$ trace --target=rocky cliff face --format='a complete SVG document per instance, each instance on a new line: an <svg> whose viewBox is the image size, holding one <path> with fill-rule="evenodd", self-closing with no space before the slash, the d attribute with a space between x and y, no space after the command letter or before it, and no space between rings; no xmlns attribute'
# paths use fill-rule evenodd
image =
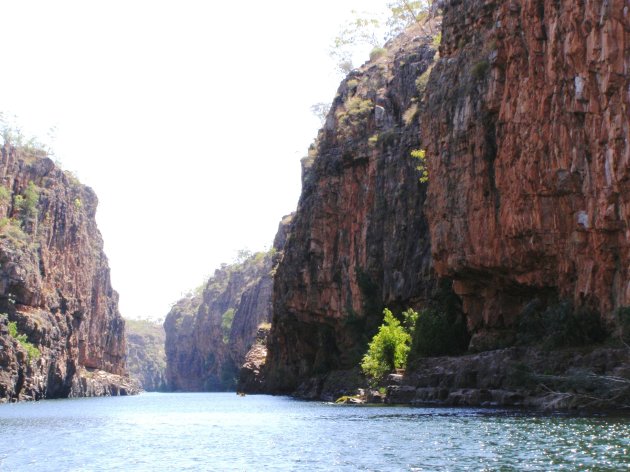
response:
<svg viewBox="0 0 630 472"><path fill-rule="evenodd" d="M165 333L162 325L148 320L125 320L126 326L128 355L127 360L129 373L132 378L137 380L145 391L161 391L166 390L166 382L165 373L166 367L165 342Z"/></svg>
<svg viewBox="0 0 630 472"><path fill-rule="evenodd" d="M266 389L275 392L292 392L303 382L318 375L356 367L370 339L381 322L384 304L395 309L423 304L433 289L435 281L432 273L427 223L423 213L426 186L419 183L416 163L410 156L411 151L420 147L417 116L423 87L436 53L433 41L434 32L416 27L389 44L386 54L350 74L341 84L324 127L303 163L303 187L291 234L274 281L274 309L266 369Z"/></svg>
<svg viewBox="0 0 630 472"><path fill-rule="evenodd" d="M5 145L0 151L0 314L0 399L13 400L124 393L133 393L136 389L126 376L125 324L118 311L118 296L111 286L107 260L103 252L102 240L94 219L98 200L93 192L59 169L52 161L41 154Z"/></svg>
<svg viewBox="0 0 630 472"><path fill-rule="evenodd" d="M570 0L452 1L445 1L441 56L429 80L423 117L423 143L429 157L430 183L426 207L437 274L455 279L454 289L463 299L470 327L475 333L471 346L483 349L509 343L518 321L533 305L545 306L563 299L600 314L605 324L611 324L614 309L630 305L630 160L629 127L630 7L625 0L598 0L586 2Z"/></svg>
<svg viewBox="0 0 630 472"><path fill-rule="evenodd" d="M166 374L168 388L172 390L197 391L235 390L240 367L245 361L249 350L255 343L259 326L271 321L271 297L273 270L281 254L291 217L283 218L273 249L267 253L257 253L239 263L222 267L209 280L200 294L191 296L179 301L172 309L165 320L167 365Z"/></svg>

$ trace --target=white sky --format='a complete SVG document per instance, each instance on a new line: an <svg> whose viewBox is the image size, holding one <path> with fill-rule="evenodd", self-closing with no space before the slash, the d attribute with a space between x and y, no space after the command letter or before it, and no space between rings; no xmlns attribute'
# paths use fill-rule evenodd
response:
<svg viewBox="0 0 630 472"><path fill-rule="evenodd" d="M320 125L309 109L315 102L331 102L340 79L328 54L329 45L352 10L376 10L385 6L386 0L322 0L307 2L284 0L224 2L183 0L161 1L56 1L0 0L2 63L0 67L0 110L17 115L27 134L35 134L45 140L48 128L57 126L53 147L64 168L75 172L82 182L94 188L100 200L97 219L104 241L123 317L162 318L181 295L201 284L223 262L231 262L239 249L261 250L270 247L280 218L295 209L300 191L300 161Z"/></svg>

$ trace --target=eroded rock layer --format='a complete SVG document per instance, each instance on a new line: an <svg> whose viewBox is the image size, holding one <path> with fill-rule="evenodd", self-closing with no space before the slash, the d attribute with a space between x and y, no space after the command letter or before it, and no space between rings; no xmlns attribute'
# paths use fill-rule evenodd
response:
<svg viewBox="0 0 630 472"><path fill-rule="evenodd" d="M92 190L61 170L43 154L5 145L0 152L0 399L13 400L128 393L137 391L136 386L126 378L125 324L118 311L118 296L111 286L107 259L103 251L103 243L95 221L97 198Z"/></svg>
<svg viewBox="0 0 630 472"><path fill-rule="evenodd" d="M382 308L386 305L395 309L417 305L427 298L436 283L432 275L427 223L423 213L426 186L419 183L419 175L411 151L420 147L417 113L424 84L420 77L427 78L436 52L432 41L438 30L415 28L389 44L385 54L352 73L342 82L324 126L303 164L303 188L289 241L274 280L274 310L265 375L266 389L273 392L293 392L302 383L317 377L322 384L329 372L355 368L364 353L368 342L382 320Z"/></svg>
<svg viewBox="0 0 630 472"><path fill-rule="evenodd" d="M455 291L462 297L470 328L475 331L472 347L487 348L506 342L504 334L514 328L524 307L533 300L545 304L551 299L568 299L577 306L596 310L608 324L615 309L630 305L630 160L629 125L630 7L625 0L521 0L501 1L485 0L445 1L441 56L429 79L423 120L423 138L430 164L430 185L426 204L435 268L439 275L455 278Z"/></svg>

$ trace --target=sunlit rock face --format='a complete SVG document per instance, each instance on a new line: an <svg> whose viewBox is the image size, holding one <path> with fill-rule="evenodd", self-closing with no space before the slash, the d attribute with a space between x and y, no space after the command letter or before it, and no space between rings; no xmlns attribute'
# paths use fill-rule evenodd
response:
<svg viewBox="0 0 630 472"><path fill-rule="evenodd" d="M462 297L470 328L474 331L472 346L490 347L513 329L524 307L534 300L544 305L557 298L598 312L607 324L616 308L630 305L630 162L629 125L630 7L627 1L522 0L504 1L445 1L441 55L427 86L426 107L422 115L423 144L429 159L430 183L426 206L435 268L439 275L455 278L455 291Z"/></svg>
<svg viewBox="0 0 630 472"><path fill-rule="evenodd" d="M421 147L418 119L423 87L420 77L428 78L428 72L436 54L433 38L440 29L410 30L389 44L385 54L350 74L341 84L325 124L303 164L303 189L287 245L274 280L273 322L268 344L269 351L265 368L265 388L272 392L292 392L305 382L312 386L307 389L316 397L331 372L355 368L381 321L383 306L399 309L423 304L435 286L431 263L427 223L423 212L426 184L421 184L411 151Z"/></svg>
<svg viewBox="0 0 630 472"><path fill-rule="evenodd" d="M71 175L65 173L40 152L17 149L5 144L0 150L0 314L0 400L18 400L93 395L127 394L137 392L137 386L126 377L125 324L118 311L118 295L111 287L108 263L104 253L102 240L95 221L97 198L91 189L82 185Z"/></svg>
<svg viewBox="0 0 630 472"><path fill-rule="evenodd" d="M257 344L257 333L260 326L271 321L271 303L273 271L282 255L282 249L292 217L288 216L282 219L272 251L254 254L240 262L219 268L198 293L185 298L175 304L166 318L164 325L166 333L166 379L168 389L184 391L219 391L236 389L240 368L245 363L249 350Z"/></svg>

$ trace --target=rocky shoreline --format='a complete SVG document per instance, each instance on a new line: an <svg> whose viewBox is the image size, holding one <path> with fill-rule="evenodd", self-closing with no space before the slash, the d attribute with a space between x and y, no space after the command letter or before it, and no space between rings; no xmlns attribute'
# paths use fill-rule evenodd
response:
<svg viewBox="0 0 630 472"><path fill-rule="evenodd" d="M346 386L329 378L312 379L302 384L294 395L301 398L353 404L378 403L446 407L506 407L551 412L630 412L630 349L613 347L575 348L552 351L529 347L514 347L455 357L440 357L421 359L414 368L404 373L391 374L380 388L356 387L357 380L352 377Z"/></svg>

